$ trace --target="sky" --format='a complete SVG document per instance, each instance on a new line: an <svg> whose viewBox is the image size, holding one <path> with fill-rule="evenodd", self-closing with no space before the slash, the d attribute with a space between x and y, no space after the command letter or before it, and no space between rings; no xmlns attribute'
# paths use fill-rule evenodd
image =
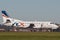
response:
<svg viewBox="0 0 60 40"><path fill-rule="evenodd" d="M11 17L22 20L29 21L49 21L57 23L60 23L60 0L0 0L0 22L2 22L3 18L2 20L1 12L2 10L6 10L7 12L10 16Z"/></svg>

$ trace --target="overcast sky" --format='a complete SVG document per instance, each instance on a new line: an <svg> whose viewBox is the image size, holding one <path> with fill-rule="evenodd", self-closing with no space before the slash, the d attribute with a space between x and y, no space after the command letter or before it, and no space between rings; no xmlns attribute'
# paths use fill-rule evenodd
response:
<svg viewBox="0 0 60 40"><path fill-rule="evenodd" d="M8 14L12 17L17 19L29 21L30 20L31 21L35 20L42 21L50 21L58 23L60 23L60 0L0 0L0 22L2 22L2 18L1 13L2 10L6 10Z"/></svg>

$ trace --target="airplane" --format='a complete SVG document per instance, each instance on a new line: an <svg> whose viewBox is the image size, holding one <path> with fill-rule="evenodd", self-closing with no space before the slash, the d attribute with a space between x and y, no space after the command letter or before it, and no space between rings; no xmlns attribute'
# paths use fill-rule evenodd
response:
<svg viewBox="0 0 60 40"><path fill-rule="evenodd" d="M45 22L41 21L43 22L39 21L24 21L16 19L10 17L4 9L3 11L0 12L2 12L3 22L4 25L11 26L13 25L17 27L28 28L48 28L57 29L59 27L51 22L47 22L49 21Z"/></svg>

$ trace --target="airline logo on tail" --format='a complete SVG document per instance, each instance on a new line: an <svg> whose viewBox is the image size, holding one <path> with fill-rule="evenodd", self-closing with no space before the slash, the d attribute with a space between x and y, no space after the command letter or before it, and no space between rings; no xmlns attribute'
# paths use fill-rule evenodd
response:
<svg viewBox="0 0 60 40"><path fill-rule="evenodd" d="M2 11L2 16L8 18L10 16L8 16L6 11Z"/></svg>
<svg viewBox="0 0 60 40"><path fill-rule="evenodd" d="M17 26L19 24L19 26L24 26L24 23L23 22L20 22L18 20L15 21L15 19L11 19L10 16L7 13L6 11L1 11L2 12L3 21L4 21L4 23L12 23L15 24ZM13 22L12 20L14 20ZM16 21L17 21L17 22ZM17 22L18 22L18 23Z"/></svg>

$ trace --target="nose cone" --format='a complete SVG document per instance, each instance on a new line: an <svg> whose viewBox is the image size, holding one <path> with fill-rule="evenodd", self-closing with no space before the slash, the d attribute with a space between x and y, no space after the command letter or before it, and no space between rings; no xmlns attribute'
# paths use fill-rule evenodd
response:
<svg viewBox="0 0 60 40"><path fill-rule="evenodd" d="M54 24L52 25L52 29L56 29L60 26L58 26Z"/></svg>

